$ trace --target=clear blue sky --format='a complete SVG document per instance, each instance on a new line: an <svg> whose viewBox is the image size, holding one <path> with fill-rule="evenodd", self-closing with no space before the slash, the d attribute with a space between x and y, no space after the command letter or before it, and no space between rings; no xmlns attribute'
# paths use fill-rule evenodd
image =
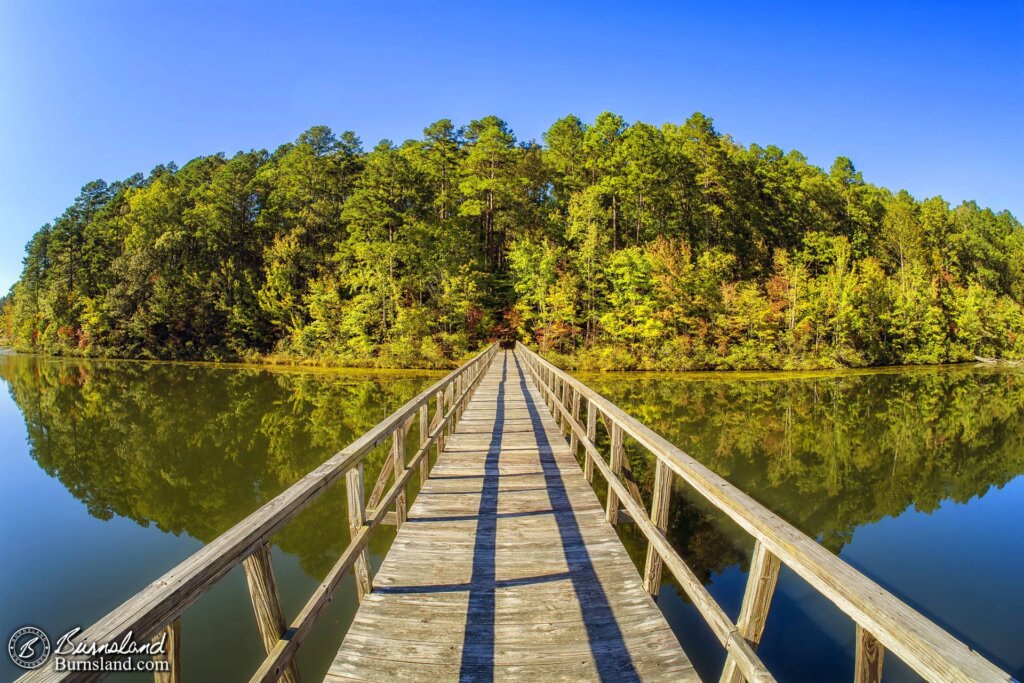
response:
<svg viewBox="0 0 1024 683"><path fill-rule="evenodd" d="M85 182L97 178L116 180L171 160L181 163L200 154L275 147L317 123L358 132L367 148L384 136L398 141L419 135L427 123L446 116L459 123L494 112L508 121L521 139L538 138L554 119L571 112L588 121L606 108L633 120L680 122L696 109L713 117L718 128L741 142L796 148L825 168L838 155L850 156L869 181L923 197L938 194L955 203L968 198L1024 218L1024 2L836 3L568 3L311 3L0 0L0 291L6 291L18 275L25 242L40 225L60 214Z"/></svg>

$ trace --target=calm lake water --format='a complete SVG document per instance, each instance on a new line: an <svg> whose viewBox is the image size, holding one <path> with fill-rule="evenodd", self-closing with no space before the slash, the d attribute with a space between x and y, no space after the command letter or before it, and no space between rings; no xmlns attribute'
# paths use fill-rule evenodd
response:
<svg viewBox="0 0 1024 683"><path fill-rule="evenodd" d="M90 624L302 476L437 378L427 373L305 372L126 362L67 361L0 355L0 377L9 388L0 401L0 637L29 622L55 634ZM1024 371L989 367L960 367L813 376L749 375L589 375L585 381L1014 675L1024 677L1024 432ZM780 681L851 680L854 625L784 568L759 653ZM247 680L263 656L240 567L188 609L183 617L182 648L185 680ZM729 614L738 614L753 541L678 487L673 497L669 535ZM273 560L288 617L297 612L348 542L343 490L337 487L305 511L274 538ZM703 676L717 680L723 652L694 610L667 578L658 601ZM298 655L303 680L321 679L357 607L350 578ZM633 470L646 494L653 476L648 458L627 443ZM395 533L385 526L371 540L372 561L378 565ZM642 563L644 544L628 524L619 532L633 556ZM886 680L917 680L893 656L886 659ZM370 456L366 478L375 481L383 451ZM13 679L19 671L3 657L0 680Z"/></svg>

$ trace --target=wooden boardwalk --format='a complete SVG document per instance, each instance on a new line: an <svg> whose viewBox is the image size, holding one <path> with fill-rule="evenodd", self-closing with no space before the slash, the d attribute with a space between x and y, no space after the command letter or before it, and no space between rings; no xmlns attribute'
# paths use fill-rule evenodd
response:
<svg viewBox="0 0 1024 683"><path fill-rule="evenodd" d="M325 680L329 681L454 680L697 680L696 673L656 604L643 589L643 583L548 409L517 355L509 351L496 355L415 502L362 603Z"/></svg>
<svg viewBox="0 0 1024 683"><path fill-rule="evenodd" d="M693 668L648 591L656 593L667 570L727 654L719 683L774 683L774 677L757 655L781 568L785 567L855 624L854 682L881 681L884 662L894 655L924 680L957 683L1017 683L1011 676L641 422L523 344L512 354L492 345L426 389L275 497L80 633L76 643L167 642L167 650L152 657L168 667L155 680L170 683L181 680L181 614L237 566L243 568L265 656L249 683L299 683L295 655L350 573L362 603L325 681L557 680L698 680ZM738 617L731 619L667 537L671 496L680 483L754 538L747 580ZM298 613L286 619L273 570L270 546L275 534L330 488L344 482L351 535L348 544ZM70 656L58 670L55 657L19 678L19 683L96 680L102 649ZM625 513L647 542L642 580L609 522ZM403 524L371 587L367 546L373 531L388 520ZM631 475L623 444L627 438L653 459L649 507ZM366 487L364 459L387 443L391 452L373 487ZM604 509L589 483L599 475L608 489ZM406 510L407 489L415 476L422 484L412 509ZM408 457L407 435L419 433L419 447ZM571 449L582 449L582 473ZM442 449L431 471L428 454ZM573 443L567 444L561 429L569 429ZM608 441L597 439L602 426Z"/></svg>

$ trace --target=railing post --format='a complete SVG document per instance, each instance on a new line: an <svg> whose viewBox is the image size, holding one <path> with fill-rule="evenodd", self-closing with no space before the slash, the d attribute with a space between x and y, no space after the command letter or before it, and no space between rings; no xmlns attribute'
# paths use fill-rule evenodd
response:
<svg viewBox="0 0 1024 683"><path fill-rule="evenodd" d="M402 475L406 467L405 460L405 430L404 425L398 425L393 433L392 448L392 460L393 464L392 468L396 483ZM396 529L400 529L407 519L406 498L406 494L404 488L399 492L395 502L396 524Z"/></svg>
<svg viewBox="0 0 1024 683"><path fill-rule="evenodd" d="M592 443L596 443L597 407L589 398L587 401L587 412L586 435L588 440ZM585 456L584 473L585 477L589 483L593 484L594 478L594 465L591 453L589 449L585 449Z"/></svg>
<svg viewBox="0 0 1024 683"><path fill-rule="evenodd" d="M580 398L581 400L580 392L573 388L571 395L571 413L574 423L579 421ZM570 423L569 429L570 433L570 449L574 458L577 456L578 446L578 435Z"/></svg>
<svg viewBox="0 0 1024 683"><path fill-rule="evenodd" d="M758 540L755 544L746 586L739 616L736 623L738 633L755 649L759 643L763 633L780 569L780 561ZM743 677L738 670L735 662L731 656L727 659L721 678L721 683L743 683Z"/></svg>
<svg viewBox="0 0 1024 683"><path fill-rule="evenodd" d="M350 538L354 538L366 521L364 468L362 461L346 473L346 492L349 522ZM353 571L357 589L357 596L359 601L372 590L368 550L364 549L356 561Z"/></svg>
<svg viewBox="0 0 1024 683"><path fill-rule="evenodd" d="M569 382L562 380L560 396L560 402L562 407L569 409L570 407L568 398L571 388ZM561 425L563 429L570 428L563 412L559 409L558 414L561 418Z"/></svg>
<svg viewBox="0 0 1024 683"><path fill-rule="evenodd" d="M543 381L546 391L544 391L544 399L549 411L553 412L553 376L550 368L544 367L542 371L543 373Z"/></svg>
<svg viewBox="0 0 1024 683"><path fill-rule="evenodd" d="M617 478L621 474L624 455L622 427L612 419L610 425L610 467L612 475ZM609 485L607 497L606 520L613 525L618 522L618 497L614 490Z"/></svg>
<svg viewBox="0 0 1024 683"><path fill-rule="evenodd" d="M433 429L442 424L444 413L444 395L443 390L435 392L435 415L433 423ZM440 456L444 449L445 435L443 426L436 441L437 447L437 455Z"/></svg>
<svg viewBox="0 0 1024 683"><path fill-rule="evenodd" d="M454 420L453 416L448 416L448 412L452 408L453 402L452 396L454 395L454 382L449 382L444 391L444 407L442 413L445 417L445 428L444 428L448 435L451 435L453 430Z"/></svg>
<svg viewBox="0 0 1024 683"><path fill-rule="evenodd" d="M856 629L855 683L880 683L882 676L884 657L884 646L869 632L858 623Z"/></svg>
<svg viewBox="0 0 1024 683"><path fill-rule="evenodd" d="M243 567L258 628L266 653L270 654L288 627L278 593L268 544L263 543L253 553L243 560ZM296 663L291 660L279 679L291 683L296 683L300 680Z"/></svg>
<svg viewBox="0 0 1024 683"><path fill-rule="evenodd" d="M560 395L563 389L564 384L562 378L553 372L553 378L554 382L551 395L552 401L552 409L556 422L561 429L562 426L562 419L561 411L557 408L561 404Z"/></svg>
<svg viewBox="0 0 1024 683"><path fill-rule="evenodd" d="M425 400L419 409L419 416L420 450L425 447L429 439L429 434L431 430L429 419L429 400ZM420 483L421 489L429 477L429 453L424 453L420 461Z"/></svg>
<svg viewBox="0 0 1024 683"><path fill-rule="evenodd" d="M653 496L650 519L657 528L663 533L667 530L670 499L673 477L672 471L662 459L656 457L656 466ZM644 577L644 586L646 591L653 596L657 596L660 589L663 561L653 544L649 542L647 548Z"/></svg>
<svg viewBox="0 0 1024 683"><path fill-rule="evenodd" d="M154 638L154 643L163 639L164 649L163 654L155 654L152 658L154 662L168 661L168 669L164 671L154 671L154 683L180 683L181 679L180 644L181 622L180 617L175 619Z"/></svg>

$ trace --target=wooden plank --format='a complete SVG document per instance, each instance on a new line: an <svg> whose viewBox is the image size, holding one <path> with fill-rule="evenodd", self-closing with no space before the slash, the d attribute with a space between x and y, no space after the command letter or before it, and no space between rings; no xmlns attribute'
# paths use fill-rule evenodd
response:
<svg viewBox="0 0 1024 683"><path fill-rule="evenodd" d="M856 633L855 676L855 683L881 683L884 658L884 647L867 631L857 624Z"/></svg>
<svg viewBox="0 0 1024 683"><path fill-rule="evenodd" d="M181 683L181 647L180 643L181 627L180 618L176 618L155 637L154 641L163 640L164 651L160 654L153 655L154 662L168 662L168 669L164 671L154 671L154 683Z"/></svg>
<svg viewBox="0 0 1024 683"><path fill-rule="evenodd" d="M277 587L268 545L263 544L242 563L259 633L266 652L270 652L284 633L287 626ZM298 683L300 679L295 661L290 661L279 679L288 683Z"/></svg>

